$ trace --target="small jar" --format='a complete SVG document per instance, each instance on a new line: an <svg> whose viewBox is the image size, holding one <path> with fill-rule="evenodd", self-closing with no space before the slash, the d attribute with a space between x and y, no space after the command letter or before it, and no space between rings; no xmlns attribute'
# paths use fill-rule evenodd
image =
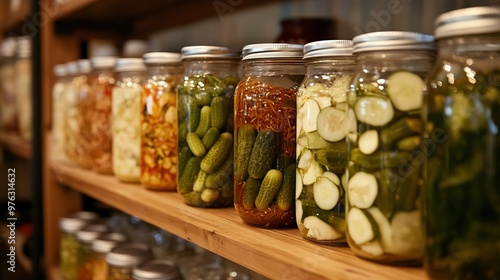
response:
<svg viewBox="0 0 500 280"><path fill-rule="evenodd" d="M90 92L91 96L94 100L94 111L92 115L91 132L91 148L93 160L92 165L92 169L96 172L102 174L112 174L112 130L111 126L112 96L112 91L115 83L114 70L116 59L115 57L93 57L91 60L92 69L90 87Z"/></svg>
<svg viewBox="0 0 500 280"><path fill-rule="evenodd" d="M51 145L52 153L52 160L59 162L65 162L64 134L65 124L65 94L69 81L65 64L59 64L55 65L53 69L56 80L53 86L52 91L52 147Z"/></svg>
<svg viewBox="0 0 500 280"><path fill-rule="evenodd" d="M78 70L78 82L76 86L76 91L77 97L76 101L78 133L76 137L76 160L79 167L86 169L90 169L92 165L91 148L90 144L91 140L91 118L93 110L93 103L90 94L90 72L92 71L90 60L86 59L77 60Z"/></svg>
<svg viewBox="0 0 500 280"><path fill-rule="evenodd" d="M178 267L174 262L166 260L151 260L143 263L133 269L133 279L136 280L182 280L183 278Z"/></svg>
<svg viewBox="0 0 500 280"><path fill-rule="evenodd" d="M424 80L434 63L435 55L434 36L422 33L385 31L363 34L354 38L354 52L357 56L358 63L348 94L348 115L349 121L347 138L348 149L347 211L346 215L348 244L357 256L370 260L389 264L410 265L419 264L423 256L423 231L421 223L421 204L420 195L423 182L422 176L423 158L419 155L424 124L421 118L423 101Z"/></svg>
<svg viewBox="0 0 500 280"><path fill-rule="evenodd" d="M343 183L347 158L346 133L349 124L347 116L347 93L356 64L355 58L352 54L352 40L327 40L309 43L304 46L304 57L307 69L306 76L300 86L297 97L297 160L296 195L296 217L298 227L303 237L309 240L323 244L334 245L346 243L345 234L346 229L345 216L345 193Z"/></svg>
<svg viewBox="0 0 500 280"><path fill-rule="evenodd" d="M31 50L31 41L30 37L21 37L17 39L17 56L14 67L15 71L15 86L16 102L19 121L19 132L22 139L28 141L32 141L32 73Z"/></svg>
<svg viewBox="0 0 500 280"><path fill-rule="evenodd" d="M141 127L141 145L140 154L141 162L140 179L141 183L146 189L162 191L176 191L177 169L177 99L175 89L181 78L182 69L180 63L180 53L154 52L144 54L144 62L147 68L147 81L144 87L141 98L141 113L140 117Z"/></svg>
<svg viewBox="0 0 500 280"><path fill-rule="evenodd" d="M122 234L112 232L114 233L107 233L103 234L91 242L91 246L90 261L92 268L92 280L107 280L109 269L107 263L105 259L106 254L110 252L113 248L127 241L126 236Z"/></svg>
<svg viewBox="0 0 500 280"><path fill-rule="evenodd" d="M18 123L15 98L15 72L14 68L16 44L15 38L7 38L2 41L0 53L2 60L0 67L0 91L1 93L0 98L1 102L0 119L0 130L7 131L13 132L18 131Z"/></svg>
<svg viewBox="0 0 500 280"><path fill-rule="evenodd" d="M90 212L79 212L74 214L63 217L60 219L59 224L61 237L60 238L60 246L59 263L61 274L63 280L73 280L77 279L78 254L79 250L79 244L76 236L76 232L88 224L97 219L97 214Z"/></svg>
<svg viewBox="0 0 500 280"><path fill-rule="evenodd" d="M132 272L135 267L144 262L152 259L152 255L150 250L148 246L140 243L125 243L127 244L122 244L112 249L106 256L106 261L109 267L108 280L132 280Z"/></svg>
<svg viewBox="0 0 500 280"><path fill-rule="evenodd" d="M76 166L78 164L77 151L77 140L79 132L78 121L77 101L78 93L77 95L78 75L78 65L76 61L66 63L66 68L68 72L69 83L64 94L65 97L64 102L65 107L64 118L64 144L65 156L68 164Z"/></svg>
<svg viewBox="0 0 500 280"><path fill-rule="evenodd" d="M425 166L424 218L426 234L424 266L430 279L500 279L500 250L498 246L500 238L500 135L498 131L500 122L500 6L467 8L444 13L437 18L435 33L438 45L438 57L434 67L427 80L427 93L425 97L425 113L426 127L424 151L427 155Z"/></svg>
<svg viewBox="0 0 500 280"><path fill-rule="evenodd" d="M235 94L235 141L234 145L235 157L234 185L235 189L235 207L238 214L244 222L253 226L278 228L296 226L294 200L295 195L296 161L296 101L298 88L304 78L305 70L303 59L303 45L278 43L276 44L256 44L248 45L243 48L243 58L244 76L238 85Z"/></svg>
<svg viewBox="0 0 500 280"><path fill-rule="evenodd" d="M145 67L142 58L123 58L117 60L115 70L117 77L116 81L112 94L112 131L113 145L112 158L113 172L117 179L124 182L135 183L140 183L140 158L141 138L140 133L141 101L140 101L145 72Z"/></svg>
<svg viewBox="0 0 500 280"><path fill-rule="evenodd" d="M185 69L184 79L178 87L178 150L179 156L178 171L178 191L183 197L186 204L199 207L225 207L233 204L233 148L233 125L234 90L239 78L239 68L240 55L226 48L214 46L190 46L182 48L182 58Z"/></svg>
<svg viewBox="0 0 500 280"><path fill-rule="evenodd" d="M91 253L91 245L93 241L104 233L109 232L109 228L104 224L91 224L86 226L81 229L76 233L76 237L79 243L78 257L77 274L77 280L92 280L93 274L93 264L90 259Z"/></svg>

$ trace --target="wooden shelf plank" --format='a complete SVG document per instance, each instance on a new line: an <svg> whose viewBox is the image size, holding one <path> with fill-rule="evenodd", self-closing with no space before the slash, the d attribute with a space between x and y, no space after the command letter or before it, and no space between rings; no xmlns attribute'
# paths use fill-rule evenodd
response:
<svg viewBox="0 0 500 280"><path fill-rule="evenodd" d="M4 16L2 26L2 32L7 35L11 36L13 34L21 35L23 32L27 32L27 30L23 30L23 24L25 19L26 21L30 14L30 1L25 0L20 2L20 5L17 10L13 11L7 10L4 11ZM5 9L9 9L6 6Z"/></svg>
<svg viewBox="0 0 500 280"><path fill-rule="evenodd" d="M21 139L19 135L14 133L1 132L0 137L0 144L4 149L17 156L21 158L29 160L32 156L32 147L31 143L25 140Z"/></svg>
<svg viewBox="0 0 500 280"><path fill-rule="evenodd" d="M302 238L298 229L271 230L252 227L242 223L234 208L214 209L205 209L187 206L178 193L155 192L149 191L138 185L122 183L112 176L100 175L89 171L54 163L52 169L56 178L63 184L77 191L90 196L122 211L129 213L226 258L273 279L408 279L427 279L423 269L387 266L366 261L356 257L348 247L331 247L315 244Z"/></svg>

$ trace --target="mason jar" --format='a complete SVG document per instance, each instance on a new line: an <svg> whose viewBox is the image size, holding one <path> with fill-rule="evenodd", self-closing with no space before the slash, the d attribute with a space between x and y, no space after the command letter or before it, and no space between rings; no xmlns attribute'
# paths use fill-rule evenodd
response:
<svg viewBox="0 0 500 280"><path fill-rule="evenodd" d="M234 90L239 78L239 66L240 58L239 54L224 47L212 46L188 46L181 49L183 63L185 68L184 77L177 89L178 93L178 183L177 190L183 196L185 204L201 207L225 207L233 204L233 148L233 107Z"/></svg>
<svg viewBox="0 0 500 280"><path fill-rule="evenodd" d="M297 92L302 81L306 70L303 60L303 45L279 43L250 44L243 48L243 58L244 76L238 84L235 94L235 113L234 170L235 207L238 214L244 222L253 226L278 228L296 226L294 201L295 195L296 165L296 104Z"/></svg>
<svg viewBox="0 0 500 280"><path fill-rule="evenodd" d="M92 280L107 280L109 269L107 263L105 259L106 254L112 250L115 247L127 241L127 237L123 234L113 232L109 233L105 233L100 236L91 242L91 251L89 259L92 269Z"/></svg>
<svg viewBox="0 0 500 280"><path fill-rule="evenodd" d="M126 243L115 247L108 253L106 255L106 261L109 267L109 271L107 280L132 280L132 272L135 267L144 262L152 259L152 254L148 246L140 243Z"/></svg>
<svg viewBox="0 0 500 280"><path fill-rule="evenodd" d="M347 119L347 92L356 65L355 58L352 54L352 40L326 40L308 43L304 47L304 58L307 69L306 75L300 86L297 96L297 121L296 125L297 137L296 216L297 225L303 237L314 242L331 245L346 243L345 234L346 229L345 216L345 186L343 186L347 158L346 133L349 123Z"/></svg>
<svg viewBox="0 0 500 280"><path fill-rule="evenodd" d="M68 74L69 82L64 94L64 104L65 108L64 115L64 146L66 163L72 165L77 166L78 162L77 151L77 141L79 130L77 119L78 114L77 109L77 101L78 93L77 95L78 75L78 65L76 61L72 61L65 64Z"/></svg>
<svg viewBox="0 0 500 280"><path fill-rule="evenodd" d="M54 66L53 70L56 80L52 88L52 136L51 155L52 161L61 162L65 162L64 138L65 118L65 92L69 82L67 70L65 64L58 64Z"/></svg>
<svg viewBox="0 0 500 280"><path fill-rule="evenodd" d="M17 40L17 44L16 48L17 52L14 68L15 74L14 78L15 82L16 108L18 113L19 123L19 132L22 139L28 141L32 141L32 72L31 49L31 37L19 37Z"/></svg>
<svg viewBox="0 0 500 280"><path fill-rule="evenodd" d="M141 134L140 161L140 182L146 189L162 191L175 191L177 178L177 97L175 91L177 85L181 79L182 71L180 53L160 52L147 53L143 57L147 68L146 81L140 99L140 130Z"/></svg>
<svg viewBox="0 0 500 280"><path fill-rule="evenodd" d="M364 34L353 38L354 52L357 56L358 64L353 77L348 95L348 119L349 123L347 139L348 145L347 213L346 215L348 244L356 255L369 260L391 264L411 265L421 263L423 255L423 241L421 219L421 204L420 195L423 182L422 176L423 158L421 142L424 123L421 118L423 101L424 79L432 67L435 57L434 36L420 33L384 31Z"/></svg>
<svg viewBox="0 0 500 280"><path fill-rule="evenodd" d="M104 224L93 223L86 226L76 232L76 237L78 241L79 245L78 254L77 277L78 280L92 280L93 274L93 264L90 259L91 253L91 245L94 240L105 233L109 232L109 228Z"/></svg>
<svg viewBox="0 0 500 280"><path fill-rule="evenodd" d="M424 217L426 233L424 266L431 279L500 279L500 250L498 244L500 237L500 174L498 173L500 162L500 71L500 6L467 8L444 13L437 18L435 33L438 45L438 57L435 65L428 78L425 102L425 119L427 123L425 137L427 153L424 204Z"/></svg>
<svg viewBox="0 0 500 280"><path fill-rule="evenodd" d="M94 100L94 110L92 115L91 132L91 152L93 159L92 168L95 172L103 174L113 174L112 165L112 130L111 126L112 96L112 92L115 82L114 65L115 67L116 57L91 57L92 73L92 79L90 83L90 92L91 96Z"/></svg>
<svg viewBox="0 0 500 280"><path fill-rule="evenodd" d="M0 45L0 56L2 60L0 67L0 91L1 93L0 98L1 102L0 113L0 129L4 131L17 132L18 130L18 114L16 110L15 81L14 77L15 75L14 67L15 57L16 42L14 38L5 38Z"/></svg>
<svg viewBox="0 0 500 280"><path fill-rule="evenodd" d="M145 67L142 58L123 58L117 60L115 70L117 77L115 85L112 92L112 134L113 143L112 148L112 161L113 173L118 180L131 183L139 183L141 170L140 167L140 160L141 138L140 131L141 119L141 97L146 67Z"/></svg>
<svg viewBox="0 0 500 280"><path fill-rule="evenodd" d="M133 269L133 279L136 280L182 280L183 278L181 273L177 265L173 261L165 260L160 260L158 259L145 262Z"/></svg>
<svg viewBox="0 0 500 280"><path fill-rule="evenodd" d="M91 117L93 110L93 104L90 94L90 81L91 79L90 74L92 69L91 64L89 59L82 59L77 61L78 69L78 75L76 87L76 116L78 129L78 133L76 136L76 160L77 164L80 168L89 169L92 167L92 163L91 148L90 144L91 140L91 124L92 122Z"/></svg>

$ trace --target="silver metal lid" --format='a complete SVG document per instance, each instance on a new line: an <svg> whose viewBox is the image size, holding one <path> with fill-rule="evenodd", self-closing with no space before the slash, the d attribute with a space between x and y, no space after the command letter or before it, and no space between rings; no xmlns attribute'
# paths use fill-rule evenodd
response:
<svg viewBox="0 0 500 280"><path fill-rule="evenodd" d="M243 56L243 60L259 59L272 58L281 58L285 59L292 58L302 58L304 45L298 44L276 43L260 43L258 44L252 44L244 46L242 52Z"/></svg>
<svg viewBox="0 0 500 280"><path fill-rule="evenodd" d="M93 57L90 59L92 68L95 69L107 68L111 68L115 66L117 58L118 57L108 56L101 56L99 57Z"/></svg>
<svg viewBox="0 0 500 280"><path fill-rule="evenodd" d="M180 53L168 52L150 52L143 55L144 63L146 64L180 64L181 60L181 55Z"/></svg>
<svg viewBox="0 0 500 280"><path fill-rule="evenodd" d="M465 35L493 33L500 32L500 6L484 6L480 7L476 7L460 9L441 14L435 21L435 34L436 38L440 38Z"/></svg>
<svg viewBox="0 0 500 280"><path fill-rule="evenodd" d="M78 74L78 65L76 61L72 61L67 63L66 64L67 73L70 75L74 75Z"/></svg>
<svg viewBox="0 0 500 280"><path fill-rule="evenodd" d="M92 69L91 64L89 59L82 59L77 61L78 67L78 72L81 74L85 74L90 73L91 69Z"/></svg>
<svg viewBox="0 0 500 280"><path fill-rule="evenodd" d="M178 279L181 275L180 271L178 267L174 262L166 260L153 260L141 264L137 267L133 269L133 275L134 279L141 280L169 280Z"/></svg>
<svg viewBox="0 0 500 280"><path fill-rule="evenodd" d="M103 224L90 224L85 226L78 231L76 232L76 236L77 240L83 243L90 243L104 233L109 232L109 228L107 225Z"/></svg>
<svg viewBox="0 0 500 280"><path fill-rule="evenodd" d="M358 53L362 52L375 51L402 50L432 50L436 49L434 42L434 35L414 32L394 31L381 31L379 32L375 32L359 35L353 38L354 48L353 53Z"/></svg>
<svg viewBox="0 0 500 280"><path fill-rule="evenodd" d="M149 247L147 245L139 243L125 243L117 246L110 251L106 256L106 262L111 265L116 266L122 267L129 266L135 266L153 257Z"/></svg>
<svg viewBox="0 0 500 280"><path fill-rule="evenodd" d="M99 237L92 241L92 245L91 246L92 250L102 253L107 253L113 249L113 248L122 243L126 241L127 241L127 237L123 234L119 233L112 232L114 233L105 233L99 236Z"/></svg>
<svg viewBox="0 0 500 280"><path fill-rule="evenodd" d="M1 56L6 57L11 57L15 55L16 49L16 40L12 37L10 37L3 40L0 48L0 52Z"/></svg>
<svg viewBox="0 0 500 280"><path fill-rule="evenodd" d="M31 38L27 36L22 36L24 37L20 37L16 38L17 44L16 49L17 57L20 58L30 58L31 54Z"/></svg>
<svg viewBox="0 0 500 280"><path fill-rule="evenodd" d="M182 56L181 57L182 60L186 59L197 58L215 58L236 59L240 59L240 54L226 47L218 46L210 46L200 45L198 46L187 46L182 48L181 51Z"/></svg>
<svg viewBox="0 0 500 280"><path fill-rule="evenodd" d="M115 70L116 72L135 71L145 71L146 69L144 62L142 58L122 58L117 60L115 66Z"/></svg>
<svg viewBox="0 0 500 280"><path fill-rule="evenodd" d="M66 66L65 64L58 64L53 67L53 71L56 76L61 77L67 75L67 71Z"/></svg>
<svg viewBox="0 0 500 280"><path fill-rule="evenodd" d="M60 218L59 223L60 230L67 233L74 233L93 221L95 221L98 217L98 215L93 212L81 211L83 212L77 212L73 214L66 216Z"/></svg>
<svg viewBox="0 0 500 280"><path fill-rule="evenodd" d="M314 58L334 56L347 56L352 55L353 47L353 42L350 40L323 40L321 41L317 41L308 43L304 46L303 50L304 54L303 58L305 59Z"/></svg>

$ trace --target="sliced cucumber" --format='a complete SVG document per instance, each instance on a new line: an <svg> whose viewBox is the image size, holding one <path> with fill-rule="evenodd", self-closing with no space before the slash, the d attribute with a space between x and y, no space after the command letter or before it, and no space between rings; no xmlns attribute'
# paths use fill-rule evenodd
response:
<svg viewBox="0 0 500 280"><path fill-rule="evenodd" d="M314 199L319 208L325 210L329 210L333 209L338 202L340 194L338 187L333 181L328 178L324 176L317 177L313 187Z"/></svg>
<svg viewBox="0 0 500 280"><path fill-rule="evenodd" d="M302 202L300 200L296 200L295 210L297 211L295 211L296 217L296 221L298 222L302 221L303 211L302 206Z"/></svg>
<svg viewBox="0 0 500 280"><path fill-rule="evenodd" d="M336 108L341 110L346 111L348 110L348 107L347 102L340 102L342 103L337 103L335 106Z"/></svg>
<svg viewBox="0 0 500 280"><path fill-rule="evenodd" d="M390 251L390 247L391 249L393 245L392 236L392 229L390 224L388 220L377 207L373 207L367 210L370 213L377 224L380 234L380 240L385 251Z"/></svg>
<svg viewBox="0 0 500 280"><path fill-rule="evenodd" d="M320 108L318 103L313 99L307 99L304 104L302 108L300 109L302 114L301 113L302 128L306 133L309 132L316 131L317 129L317 121L318 115L320 112Z"/></svg>
<svg viewBox="0 0 500 280"><path fill-rule="evenodd" d="M350 179L348 183L348 199L351 206L357 207L362 209L366 209L370 207L374 202L378 192L378 186L376 178L373 174L368 173L360 171L353 175Z"/></svg>
<svg viewBox="0 0 500 280"><path fill-rule="evenodd" d="M308 169L313 161L313 155L311 151L309 150L305 150L299 160L297 167L301 169Z"/></svg>
<svg viewBox="0 0 500 280"><path fill-rule="evenodd" d="M298 169L296 169L296 182L295 197L297 200L302 192L303 186L302 179L301 177Z"/></svg>
<svg viewBox="0 0 500 280"><path fill-rule="evenodd" d="M314 99L319 105L319 106L321 110L325 108L333 106L332 105L332 97L330 96L315 96Z"/></svg>
<svg viewBox="0 0 500 280"><path fill-rule="evenodd" d="M329 147L333 144L329 142L324 140L319 134L318 131L314 131L306 134L307 142L307 147L310 149L324 149Z"/></svg>
<svg viewBox="0 0 500 280"><path fill-rule="evenodd" d="M334 173L329 171L325 171L327 172L324 172L322 176L326 177L332 181L335 185L340 186L340 180L338 176Z"/></svg>
<svg viewBox="0 0 500 280"><path fill-rule="evenodd" d="M352 208L348 211L347 222L347 228L349 235L354 242L358 245L374 240L376 237L376 224L371 216L366 210L362 210L357 208Z"/></svg>
<svg viewBox="0 0 500 280"><path fill-rule="evenodd" d="M345 111L332 107L327 107L319 112L317 119L317 129L320 136L325 140L330 142L334 142L342 140L346 136L347 115Z"/></svg>
<svg viewBox="0 0 500 280"><path fill-rule="evenodd" d="M355 111L357 118L357 120L365 123L369 125L377 126L381 126L385 125L391 121L394 115L394 110L391 102L387 99L379 97L371 96L366 96L357 100L355 107Z"/></svg>
<svg viewBox="0 0 500 280"><path fill-rule="evenodd" d="M424 83L422 79L417 75L413 73L405 71L400 71L392 74L387 80L387 85L386 89L389 96L395 108L399 110L404 112L417 109L422 107L423 101L423 95Z"/></svg>
<svg viewBox="0 0 500 280"><path fill-rule="evenodd" d="M361 152L368 155L371 154L376 151L379 145L378 132L377 130L368 130L363 133L359 138L358 145Z"/></svg>
<svg viewBox="0 0 500 280"><path fill-rule="evenodd" d="M301 148L308 147L308 141L307 134L303 131L299 134L297 129L297 145L301 146L299 147ZM298 148L297 152L299 150Z"/></svg>
<svg viewBox="0 0 500 280"><path fill-rule="evenodd" d="M316 180L317 177L322 175L323 173L323 169L322 169L320 164L313 160L309 167L310 168L305 169L303 173L302 174L302 180L304 185L308 185L313 184Z"/></svg>
<svg viewBox="0 0 500 280"><path fill-rule="evenodd" d="M361 250L373 256L381 256L384 252L383 248L380 242L378 241L374 241L370 242L360 245Z"/></svg>
<svg viewBox="0 0 500 280"><path fill-rule="evenodd" d="M315 216L309 216L304 219L304 227L308 229L306 236L313 239L318 240L333 240L338 239L343 237L343 234L336 232L331 226Z"/></svg>
<svg viewBox="0 0 500 280"><path fill-rule="evenodd" d="M358 137L357 128L357 122L355 113L353 109L350 109L349 108L347 118L348 116L348 121L347 119L348 124L346 127L349 141L353 142L354 143L356 142Z"/></svg>
<svg viewBox="0 0 500 280"><path fill-rule="evenodd" d="M419 209L411 212L400 212L395 214L391 222L393 246L387 250L390 253L403 256L422 256L424 244L423 238L421 220L421 215Z"/></svg>

